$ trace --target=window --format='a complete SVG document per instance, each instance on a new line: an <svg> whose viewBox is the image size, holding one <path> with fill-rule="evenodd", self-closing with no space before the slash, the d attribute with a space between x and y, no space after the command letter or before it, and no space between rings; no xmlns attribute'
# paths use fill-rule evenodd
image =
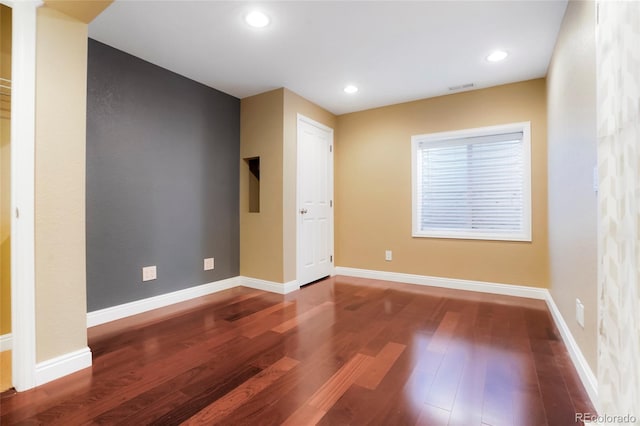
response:
<svg viewBox="0 0 640 426"><path fill-rule="evenodd" d="M499 240L531 241L530 150L530 122L432 134L412 136L412 163L413 237L425 237Z"/></svg>

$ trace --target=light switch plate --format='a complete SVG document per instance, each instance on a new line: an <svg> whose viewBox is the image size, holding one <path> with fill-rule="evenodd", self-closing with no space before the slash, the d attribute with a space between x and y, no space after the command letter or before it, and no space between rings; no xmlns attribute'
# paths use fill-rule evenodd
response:
<svg viewBox="0 0 640 426"><path fill-rule="evenodd" d="M584 328L584 306L580 300L581 299L576 299L576 320L581 327Z"/></svg>

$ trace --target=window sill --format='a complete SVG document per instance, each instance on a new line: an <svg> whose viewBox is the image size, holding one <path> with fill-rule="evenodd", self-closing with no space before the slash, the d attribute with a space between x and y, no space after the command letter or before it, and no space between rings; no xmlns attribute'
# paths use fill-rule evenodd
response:
<svg viewBox="0 0 640 426"><path fill-rule="evenodd" d="M428 232L412 232L412 238L427 238L450 239L478 240L495 241L533 242L530 235L516 234L501 234L479 233L471 233L459 232L443 231L439 232L433 231Z"/></svg>

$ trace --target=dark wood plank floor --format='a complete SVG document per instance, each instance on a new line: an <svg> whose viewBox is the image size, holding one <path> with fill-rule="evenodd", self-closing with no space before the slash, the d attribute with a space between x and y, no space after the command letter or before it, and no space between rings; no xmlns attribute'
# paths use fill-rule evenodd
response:
<svg viewBox="0 0 640 426"><path fill-rule="evenodd" d="M85 424L162 425L186 424L321 425L554 425L563 426L575 424L575 413L594 412L543 301L539 301L335 276L285 296L244 288L233 289L89 329L89 344L93 353L93 367L24 393L4 392L0 399L1 425L24 424L69 425Z"/></svg>

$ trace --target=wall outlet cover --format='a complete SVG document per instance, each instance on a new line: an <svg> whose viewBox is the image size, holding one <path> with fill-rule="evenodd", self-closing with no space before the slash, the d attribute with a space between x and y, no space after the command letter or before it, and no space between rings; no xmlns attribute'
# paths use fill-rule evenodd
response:
<svg viewBox="0 0 640 426"><path fill-rule="evenodd" d="M146 281L155 280L157 277L157 270L155 265L151 266L143 267L142 272L142 282Z"/></svg>
<svg viewBox="0 0 640 426"><path fill-rule="evenodd" d="M209 270L213 270L215 266L214 262L214 258L205 258L204 261L204 269L205 271Z"/></svg>
<svg viewBox="0 0 640 426"><path fill-rule="evenodd" d="M386 250L385 253L385 261L391 261L392 259L392 251L390 250Z"/></svg>

